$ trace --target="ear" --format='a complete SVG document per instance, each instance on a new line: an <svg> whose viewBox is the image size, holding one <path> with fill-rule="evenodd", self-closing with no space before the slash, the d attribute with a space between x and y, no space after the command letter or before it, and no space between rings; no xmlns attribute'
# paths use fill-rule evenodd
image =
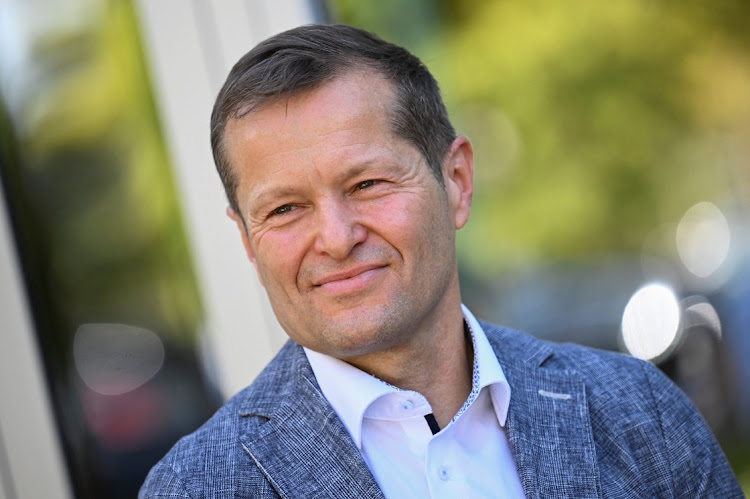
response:
<svg viewBox="0 0 750 499"><path fill-rule="evenodd" d="M230 219L234 221L241 235L244 248L248 258L253 265L261 285L264 285L250 241L244 222L240 215L233 210L231 206L227 206L226 212Z"/></svg>
<svg viewBox="0 0 750 499"><path fill-rule="evenodd" d="M473 192L473 149L469 140L464 136L459 136L453 141L444 161L443 170L444 180L454 216L455 229L460 229L466 224L469 218Z"/></svg>

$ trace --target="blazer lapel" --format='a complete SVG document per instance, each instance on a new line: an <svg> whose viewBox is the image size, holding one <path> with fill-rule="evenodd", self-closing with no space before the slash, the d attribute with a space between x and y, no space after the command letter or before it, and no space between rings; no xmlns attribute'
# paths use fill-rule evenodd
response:
<svg viewBox="0 0 750 499"><path fill-rule="evenodd" d="M545 363L554 356L553 350L546 344L527 336L493 327L498 335L490 339L512 390L506 429L510 445L526 497L588 498L601 496L598 467L586 396L585 385L576 373L568 370L545 367Z"/></svg>
<svg viewBox="0 0 750 499"><path fill-rule="evenodd" d="M283 394L277 389L277 400L259 400L243 410L242 417L246 418L248 427L240 438L242 446L282 497L384 497L362 457L340 419L321 393L302 349L297 348L293 380L276 380L289 385L288 393Z"/></svg>

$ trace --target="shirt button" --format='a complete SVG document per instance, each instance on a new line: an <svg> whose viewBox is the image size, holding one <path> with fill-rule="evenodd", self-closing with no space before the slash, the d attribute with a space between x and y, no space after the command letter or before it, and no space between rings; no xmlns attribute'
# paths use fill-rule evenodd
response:
<svg viewBox="0 0 750 499"><path fill-rule="evenodd" d="M446 481L450 479L450 474L449 469L445 466L441 466L438 471L438 475L441 481Z"/></svg>
<svg viewBox="0 0 750 499"><path fill-rule="evenodd" d="M414 403L410 400L403 400L401 403L401 409L405 411L411 410L414 406Z"/></svg>

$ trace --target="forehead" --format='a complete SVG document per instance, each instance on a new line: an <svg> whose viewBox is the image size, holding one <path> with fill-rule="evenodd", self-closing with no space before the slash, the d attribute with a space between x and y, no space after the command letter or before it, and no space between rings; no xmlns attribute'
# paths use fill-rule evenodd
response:
<svg viewBox="0 0 750 499"><path fill-rule="evenodd" d="M344 125L365 115L369 120L386 121L393 107L393 83L380 73L366 70L358 70L345 73L320 86L299 92L264 103L246 113L239 112L240 117L228 120L225 129L228 147L234 146L231 138L258 138L260 134L244 137L242 131L260 133L260 129L254 131L254 124L265 130L270 128L279 129L295 125L309 129L316 125L320 126L337 124Z"/></svg>
<svg viewBox="0 0 750 499"><path fill-rule="evenodd" d="M274 164L280 166L297 166L306 154L311 160L328 160L339 154L348 159L371 146L393 140L389 119L393 101L392 83L382 75L371 72L351 72L334 79L321 87L272 102L241 117L228 121L225 131L225 149L228 159L240 182L238 196L247 188L248 181L257 180L253 170L263 170L262 165Z"/></svg>

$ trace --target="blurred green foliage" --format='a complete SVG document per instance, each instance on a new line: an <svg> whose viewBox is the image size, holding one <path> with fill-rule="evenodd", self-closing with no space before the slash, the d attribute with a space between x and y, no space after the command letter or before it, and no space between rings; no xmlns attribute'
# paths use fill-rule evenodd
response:
<svg viewBox="0 0 750 499"><path fill-rule="evenodd" d="M485 276L525 263L577 259L592 255L646 251L659 256L674 256L673 240L658 231L676 222L689 207L702 200L746 203L750 193L750 174L746 158L750 156L750 36L743 20L750 18L750 2L706 2L570 0L566 2L490 0L395 1L365 2L339 0L332 2L335 19L369 29L416 52L437 77L457 130L469 136L475 147L475 193L473 219L459 236L459 256L466 266Z"/></svg>

